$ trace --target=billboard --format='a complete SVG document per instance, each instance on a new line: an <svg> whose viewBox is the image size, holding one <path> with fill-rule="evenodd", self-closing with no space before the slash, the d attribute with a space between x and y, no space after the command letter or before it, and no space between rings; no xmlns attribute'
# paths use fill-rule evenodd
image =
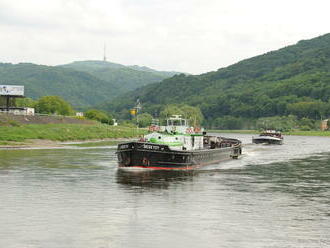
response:
<svg viewBox="0 0 330 248"><path fill-rule="evenodd" d="M24 86L10 85L0 85L0 96L24 96Z"/></svg>

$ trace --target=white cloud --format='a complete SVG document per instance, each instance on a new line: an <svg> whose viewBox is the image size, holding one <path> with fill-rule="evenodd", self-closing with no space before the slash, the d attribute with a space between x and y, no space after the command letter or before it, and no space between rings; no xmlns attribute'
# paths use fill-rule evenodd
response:
<svg viewBox="0 0 330 248"><path fill-rule="evenodd" d="M20 62L27 61L36 63L53 65L67 63L74 60L97 59L102 59L103 43L106 42L109 61L125 64L133 64L144 65L162 70L174 70L195 73L200 73L218 69L243 59L295 43L299 40L311 38L329 32L327 12L330 6L328 1L319 0L311 1L293 0L289 1L233 0L137 0L0 0L0 62Z"/></svg>

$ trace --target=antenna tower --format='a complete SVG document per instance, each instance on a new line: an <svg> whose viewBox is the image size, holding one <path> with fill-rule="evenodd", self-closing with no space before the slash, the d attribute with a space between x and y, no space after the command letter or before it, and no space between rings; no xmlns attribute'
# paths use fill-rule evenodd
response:
<svg viewBox="0 0 330 248"><path fill-rule="evenodd" d="M104 54L103 61L106 61L106 45L104 43Z"/></svg>

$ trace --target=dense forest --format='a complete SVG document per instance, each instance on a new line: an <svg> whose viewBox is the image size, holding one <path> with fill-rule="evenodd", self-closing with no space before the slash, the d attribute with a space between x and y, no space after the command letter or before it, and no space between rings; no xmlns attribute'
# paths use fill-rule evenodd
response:
<svg viewBox="0 0 330 248"><path fill-rule="evenodd" d="M171 77L179 73L175 72L157 71L147 67L137 66L138 65L130 66L126 66L119 64L109 62L105 61L78 61L72 63L60 66L60 67L72 69L78 71L86 72L101 80L108 82L114 86L116 96L149 84L162 81L163 79Z"/></svg>
<svg viewBox="0 0 330 248"><path fill-rule="evenodd" d="M25 85L25 95L34 99L44 96L51 95L55 95L63 97L67 101L68 101L74 106L80 108L86 108L111 99L120 94L138 87L160 81L175 74L174 72L158 72L146 67L132 66L130 67L103 61L83 61L61 66L47 66L28 63L11 64L9 63L0 63L0 84L11 85Z"/></svg>
<svg viewBox="0 0 330 248"><path fill-rule="evenodd" d="M36 99L42 96L49 95L55 95L60 96L71 103L75 106L86 106L96 104L100 101L105 101L109 99L109 95L114 95L115 88L110 86L107 82L99 79L89 74L64 68L60 68L48 66L38 65L28 63L12 64L0 64L0 84L17 85L25 85L25 96Z"/></svg>
<svg viewBox="0 0 330 248"><path fill-rule="evenodd" d="M304 119L318 120L330 116L330 33L310 40L303 40L294 45L290 46L242 61L233 65L211 72L196 76L180 74L164 80L162 82L146 86L129 93L110 102L104 103L101 107L106 110L115 112L122 118L127 117L127 111L134 103L138 97L143 104L144 111L154 115L159 114L165 104L186 104L200 108L205 118L205 124L210 127L218 127L222 125L224 119L240 120L248 123L264 117L285 116L293 116L299 120Z"/></svg>

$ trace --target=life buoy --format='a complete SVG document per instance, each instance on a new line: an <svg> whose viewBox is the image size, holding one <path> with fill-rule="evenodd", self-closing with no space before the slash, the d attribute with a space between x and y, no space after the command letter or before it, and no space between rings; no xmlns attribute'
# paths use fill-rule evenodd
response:
<svg viewBox="0 0 330 248"><path fill-rule="evenodd" d="M193 129L191 128L187 128L186 131L186 133L191 134L193 133Z"/></svg>
<svg viewBox="0 0 330 248"><path fill-rule="evenodd" d="M149 125L149 130L150 132L159 131L160 129L161 128L157 125L151 125L150 127Z"/></svg>

